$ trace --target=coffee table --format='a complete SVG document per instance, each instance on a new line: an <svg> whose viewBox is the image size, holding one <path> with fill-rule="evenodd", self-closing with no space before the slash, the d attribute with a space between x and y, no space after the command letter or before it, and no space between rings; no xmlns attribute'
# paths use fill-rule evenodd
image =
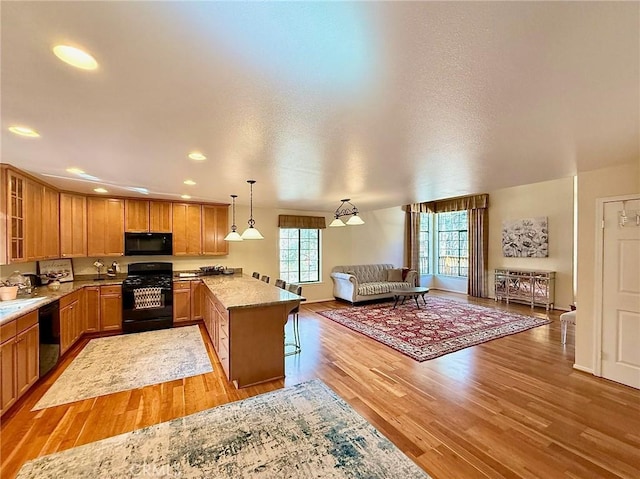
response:
<svg viewBox="0 0 640 479"><path fill-rule="evenodd" d="M412 287L414 288L400 289L393 289L389 291L394 295L395 302L392 309L395 309L400 299L402 297L401 306L407 298L414 298L417 307L420 308L418 301L418 296L422 297L424 303L426 306L425 294L429 292L429 288L423 287Z"/></svg>

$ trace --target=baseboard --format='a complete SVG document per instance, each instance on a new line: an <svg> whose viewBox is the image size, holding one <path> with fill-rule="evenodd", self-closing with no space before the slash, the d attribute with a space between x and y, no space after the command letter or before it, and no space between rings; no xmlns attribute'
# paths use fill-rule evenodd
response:
<svg viewBox="0 0 640 479"><path fill-rule="evenodd" d="M573 366L573 368L579 371L593 375L594 375L594 372L592 368L588 368L574 363Z"/></svg>
<svg viewBox="0 0 640 479"><path fill-rule="evenodd" d="M331 298L324 299L320 299L310 300L305 301L300 305L308 304L326 302L331 301L335 301L335 298L333 297L329 297Z"/></svg>

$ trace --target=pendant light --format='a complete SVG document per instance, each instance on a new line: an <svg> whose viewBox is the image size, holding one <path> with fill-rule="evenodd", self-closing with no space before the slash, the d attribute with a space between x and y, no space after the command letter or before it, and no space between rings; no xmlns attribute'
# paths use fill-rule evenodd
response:
<svg viewBox="0 0 640 479"><path fill-rule="evenodd" d="M359 215L359 211L357 207L350 202L350 199L342 199L340 205L334 213L334 220L328 225L331 227L343 227L347 225L360 225L365 223ZM350 216L349 220L345 224L340 218L344 216ZM347 207L344 205L348 203Z"/></svg>
<svg viewBox="0 0 640 479"><path fill-rule="evenodd" d="M246 180L250 185L250 218L248 222L249 227L243 232L241 236L243 240L255 240L264 239L260 232L254 227L255 223L253 217L252 206L253 188L253 184L256 183L256 180Z"/></svg>
<svg viewBox="0 0 640 479"><path fill-rule="evenodd" d="M237 195L230 195L232 199L232 221L231 232L223 239L226 241L236 242L243 241L243 239L237 231L237 227L235 223L235 198L237 198Z"/></svg>

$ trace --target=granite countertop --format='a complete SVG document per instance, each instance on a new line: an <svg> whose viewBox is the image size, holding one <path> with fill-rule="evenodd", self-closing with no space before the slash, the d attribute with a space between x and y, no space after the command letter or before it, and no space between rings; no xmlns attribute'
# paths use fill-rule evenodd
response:
<svg viewBox="0 0 640 479"><path fill-rule="evenodd" d="M174 277L174 281L185 280L202 280L227 309L256 307L284 303L299 303L302 297L242 274L237 273L233 275L213 275L188 278L180 278ZM57 291L52 291L46 286L34 288L32 294L27 296L19 296L16 300L0 301L0 325L8 322L35 310L78 290L88 286L121 285L127 274L119 274L114 277L103 276L102 280L96 280L94 275L77 275L73 282L62 283Z"/></svg>
<svg viewBox="0 0 640 479"><path fill-rule="evenodd" d="M238 274L232 275L224 275L208 276L202 277L203 282L222 304L228 310L240 308L248 308L287 303L299 303L302 299L302 297L249 276Z"/></svg>

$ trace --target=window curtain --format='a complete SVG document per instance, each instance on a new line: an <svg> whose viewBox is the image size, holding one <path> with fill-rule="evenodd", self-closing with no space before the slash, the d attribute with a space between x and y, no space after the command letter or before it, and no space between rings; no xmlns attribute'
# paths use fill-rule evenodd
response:
<svg viewBox="0 0 640 479"><path fill-rule="evenodd" d="M488 243L488 194L481 194L458 197L436 201L410 204L405 206L406 217L405 226L405 257L409 266L413 269L418 269L419 257L419 213L437 213L468 210L469 260L468 289L468 295L479 297L486 297L487 291Z"/></svg>
<svg viewBox="0 0 640 479"><path fill-rule="evenodd" d="M278 220L278 227L283 228L308 229L326 229L326 222L325 217L289 215L279 215Z"/></svg>

